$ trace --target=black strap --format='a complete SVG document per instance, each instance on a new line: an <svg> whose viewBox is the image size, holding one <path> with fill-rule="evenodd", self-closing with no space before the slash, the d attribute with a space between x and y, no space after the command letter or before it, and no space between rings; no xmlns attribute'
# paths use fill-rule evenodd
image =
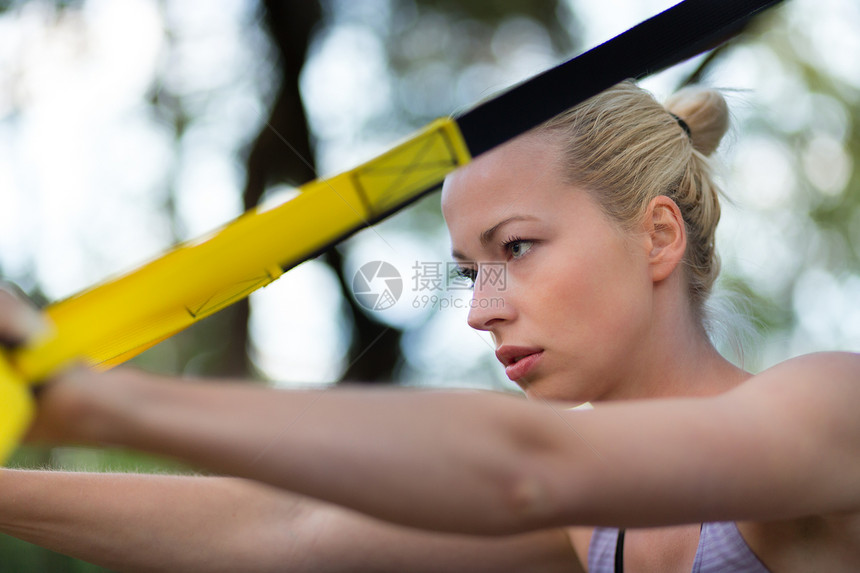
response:
<svg viewBox="0 0 860 573"><path fill-rule="evenodd" d="M616 545L614 564L614 569L615 573L623 573L623 553L624 547L625 529L619 529Z"/></svg>
<svg viewBox="0 0 860 573"><path fill-rule="evenodd" d="M751 17L782 0L686 0L580 55L534 77L502 94L477 106L456 118L472 156L476 156L534 127L618 83L627 79L639 79L690 58L722 43L737 33Z"/></svg>
<svg viewBox="0 0 860 573"><path fill-rule="evenodd" d="M623 573L623 555L624 551L625 529L620 529L617 536L614 560L614 573ZM700 537L703 529L704 523L700 523Z"/></svg>

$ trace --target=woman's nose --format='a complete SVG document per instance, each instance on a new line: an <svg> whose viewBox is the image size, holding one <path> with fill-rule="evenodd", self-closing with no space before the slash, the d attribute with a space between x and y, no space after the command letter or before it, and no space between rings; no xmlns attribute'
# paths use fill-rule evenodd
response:
<svg viewBox="0 0 860 573"><path fill-rule="evenodd" d="M515 315L514 309L511 303L504 265L479 265L475 283L467 321L470 326L477 330L490 330L498 323L511 320Z"/></svg>

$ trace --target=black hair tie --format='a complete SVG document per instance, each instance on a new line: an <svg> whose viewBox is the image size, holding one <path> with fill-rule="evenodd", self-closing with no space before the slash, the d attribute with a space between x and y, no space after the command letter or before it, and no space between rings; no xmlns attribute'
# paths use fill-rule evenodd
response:
<svg viewBox="0 0 860 573"><path fill-rule="evenodd" d="M692 142L692 133L690 128L688 124L681 118L675 114L669 111L670 114L684 131L688 137Z"/></svg>

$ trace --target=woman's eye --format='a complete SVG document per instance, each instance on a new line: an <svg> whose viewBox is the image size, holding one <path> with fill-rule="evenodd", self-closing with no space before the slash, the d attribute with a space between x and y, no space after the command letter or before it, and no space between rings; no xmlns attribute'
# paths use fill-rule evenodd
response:
<svg viewBox="0 0 860 573"><path fill-rule="evenodd" d="M521 257L531 249L534 241L517 239L507 243L506 247L513 258L516 259Z"/></svg>
<svg viewBox="0 0 860 573"><path fill-rule="evenodd" d="M473 268L465 267L457 267L453 270L456 277L464 282L468 283L468 287L473 287L477 277L477 269Z"/></svg>

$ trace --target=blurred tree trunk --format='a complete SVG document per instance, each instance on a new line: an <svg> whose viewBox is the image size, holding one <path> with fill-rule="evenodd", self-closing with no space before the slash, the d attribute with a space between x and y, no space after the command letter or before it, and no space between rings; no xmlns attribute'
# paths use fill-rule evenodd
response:
<svg viewBox="0 0 860 573"><path fill-rule="evenodd" d="M315 31L322 21L322 10L319 1L297 0L263 0L265 22L273 43L277 50L280 85L269 117L252 144L246 161L247 173L243 195L244 209L250 209L257 205L267 188L278 183L297 185L313 179L316 175L308 125L299 90L299 74L306 59L308 47ZM349 350L344 378L356 381L391 381L398 360L401 332L373 320L359 310L351 294L350 280L345 277L342 257L333 249L320 258L337 273L343 296L347 302L352 323L353 338ZM233 376L246 375L251 369L248 353L248 335L249 305L247 299L221 312L222 327L227 330L228 342L221 350L213 367L218 373Z"/></svg>

